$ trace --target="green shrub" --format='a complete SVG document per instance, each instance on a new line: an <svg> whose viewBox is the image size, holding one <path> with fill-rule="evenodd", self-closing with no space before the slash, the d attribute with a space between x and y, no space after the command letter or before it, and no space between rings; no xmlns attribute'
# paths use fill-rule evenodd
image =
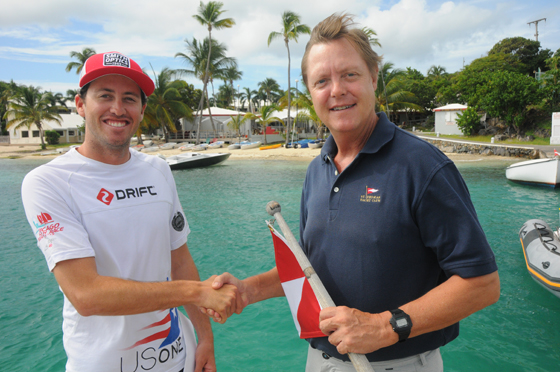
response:
<svg viewBox="0 0 560 372"><path fill-rule="evenodd" d="M469 136L475 134L479 130L480 124L480 118L475 107L468 107L462 114L458 114L458 117L456 121L457 125L464 135Z"/></svg>
<svg viewBox="0 0 560 372"><path fill-rule="evenodd" d="M50 145L54 145L59 144L59 139L60 135L57 131L51 130L47 130L49 131L45 131L45 136L48 144Z"/></svg>

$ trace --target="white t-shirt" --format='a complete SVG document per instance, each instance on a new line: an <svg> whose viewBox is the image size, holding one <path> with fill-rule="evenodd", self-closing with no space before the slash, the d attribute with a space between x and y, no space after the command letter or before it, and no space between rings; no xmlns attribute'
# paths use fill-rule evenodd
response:
<svg viewBox="0 0 560 372"><path fill-rule="evenodd" d="M86 158L73 149L66 154L30 172L22 183L22 197L27 217L51 271L59 261L95 256L98 274L136 281L157 282L171 280L171 251L185 244L190 230L177 195L175 183L169 167L162 159L133 151L129 161L121 165L110 165ZM177 372L184 366L186 347L177 309L126 316L81 316L64 295L63 321L64 345L68 357L67 372L102 371L164 371Z"/></svg>

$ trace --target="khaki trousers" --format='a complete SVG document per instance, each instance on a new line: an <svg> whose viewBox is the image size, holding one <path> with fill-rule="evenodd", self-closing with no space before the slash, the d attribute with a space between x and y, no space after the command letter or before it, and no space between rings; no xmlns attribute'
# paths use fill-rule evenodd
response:
<svg viewBox="0 0 560 372"><path fill-rule="evenodd" d="M394 372L443 372L443 363L439 348L434 350L413 356L405 358L381 362L370 362L375 372L391 371ZM351 362L346 362L330 356L322 351L314 349L309 345L306 368L306 372L356 372Z"/></svg>

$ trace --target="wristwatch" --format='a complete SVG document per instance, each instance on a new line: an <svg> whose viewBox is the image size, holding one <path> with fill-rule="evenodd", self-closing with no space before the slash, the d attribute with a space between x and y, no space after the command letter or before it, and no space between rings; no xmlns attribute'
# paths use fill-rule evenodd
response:
<svg viewBox="0 0 560 372"><path fill-rule="evenodd" d="M409 336L411 331L412 325L413 325L411 321L410 316L400 309L390 310L393 316L390 320L393 330L399 335L399 342L404 342Z"/></svg>

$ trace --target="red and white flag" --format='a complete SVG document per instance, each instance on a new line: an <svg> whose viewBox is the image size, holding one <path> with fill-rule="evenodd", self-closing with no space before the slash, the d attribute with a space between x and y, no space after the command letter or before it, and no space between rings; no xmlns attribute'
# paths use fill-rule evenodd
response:
<svg viewBox="0 0 560 372"><path fill-rule="evenodd" d="M320 337L327 337L319 328L319 315L321 308L319 303L295 256L289 247L285 239L268 223L272 235L275 253L276 264L282 286L289 304L293 319L299 335L301 339Z"/></svg>

